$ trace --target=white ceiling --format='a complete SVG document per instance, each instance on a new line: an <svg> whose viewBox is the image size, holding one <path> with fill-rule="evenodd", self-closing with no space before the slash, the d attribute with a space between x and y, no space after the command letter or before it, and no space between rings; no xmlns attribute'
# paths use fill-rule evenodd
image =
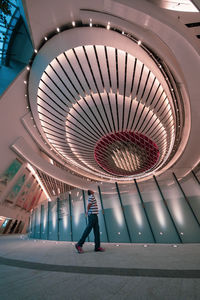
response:
<svg viewBox="0 0 200 300"><path fill-rule="evenodd" d="M93 10L110 14L115 15L115 18L123 29L130 28L134 34L134 23L148 33L152 40L148 40L148 35L143 34L148 43L162 58L166 58L166 62L173 72L183 99L183 104L187 113L183 130L182 143L175 159L171 163L180 175L185 172L185 168L188 169L195 165L199 159L199 155L195 146L196 140L198 143L198 121L199 117L198 102L198 80L195 74L199 74L200 67L197 43L182 24L178 23L177 19L166 12L161 13L160 9L143 0L131 2L132 1L98 1L100 2L82 1L65 1L59 0L58 2L42 0L42 2L26 0L25 4L34 43L37 48L46 35L66 23L70 23L74 20L80 20L82 13L81 9L86 9L89 17L89 10ZM36 57L41 64L38 70L37 79L31 88L30 93L30 97L36 100L37 94L36 90L38 86L44 70L51 61L61 53L69 49L66 41L66 49L60 48L60 43L57 44L57 53L53 52L51 47L44 46L41 50L41 55ZM96 42L96 37L93 37L93 42L84 44L84 40L85 36L82 37L83 42L81 44L79 34L74 40L79 40L79 44L70 45L70 49L76 47L84 45L102 45ZM116 45L113 40L107 45L118 49L123 48L123 40L119 38ZM82 88L76 84L77 89L74 93L76 100L83 96ZM36 106L32 109L36 119L36 123L40 131L42 131L41 124L36 116L37 111ZM61 117L60 112L61 108L59 108L59 116L64 124L68 111L67 107L65 114ZM154 70L154 66L151 61L144 63L148 68ZM165 81L164 79L161 83L165 91L167 90ZM92 91L96 93L95 86L91 80ZM108 80L105 80L105 88L109 89ZM119 93L123 92L123 83L119 88ZM161 45L166 47L164 52L160 51ZM44 54L50 55L44 63ZM101 84L101 80L99 76L97 80L100 88ZM83 90L88 94L86 83ZM131 50L130 47L128 53L134 56ZM152 72L157 77L157 70ZM183 151L184 155L177 161ZM192 126L190 131L191 117L192 119ZM107 15L107 22L110 18L109 15ZM117 87L113 85L114 91ZM58 116L56 112L54 110L55 116ZM188 136L190 142L187 144ZM57 39L61 39L61 34ZM104 64L102 59L102 69ZM91 73L87 72L88 77ZM77 81L74 77L73 82ZM50 53L44 53L49 50ZM190 97L190 106L188 101ZM96 17L99 14L95 13ZM168 91L167 96L169 97Z"/></svg>
<svg viewBox="0 0 200 300"><path fill-rule="evenodd" d="M85 171L85 174L90 173L110 179L117 180L100 168L94 157L95 146L102 137L115 132L123 132L128 131L141 133L146 136L158 146L160 152L160 156L158 161L151 171L158 169L166 162L172 152L176 136L175 127L178 121L173 94L169 87L169 78L165 79L162 66L154 61L142 44L132 41L124 35L100 28L85 28L81 27L62 32L49 41L38 53L33 64L30 75L29 86L30 103L35 120L41 133L53 149L60 154L65 161ZM138 174L143 177L151 173ZM34 100L37 95L37 104ZM91 41L97 42L91 45ZM59 51L63 53L58 55Z"/></svg>

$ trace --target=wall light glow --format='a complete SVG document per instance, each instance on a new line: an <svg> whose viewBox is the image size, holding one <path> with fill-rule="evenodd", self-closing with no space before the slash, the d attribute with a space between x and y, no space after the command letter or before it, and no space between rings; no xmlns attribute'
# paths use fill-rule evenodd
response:
<svg viewBox="0 0 200 300"><path fill-rule="evenodd" d="M56 228L57 218L56 205L55 205L52 211L52 221L53 229L55 229Z"/></svg>
<svg viewBox="0 0 200 300"><path fill-rule="evenodd" d="M43 222L43 230L47 229L46 228L47 220L47 212L45 209L44 213Z"/></svg>
<svg viewBox="0 0 200 300"><path fill-rule="evenodd" d="M63 223L64 229L66 229L68 225L68 221L66 209L65 207L65 214L63 218Z"/></svg>
<svg viewBox="0 0 200 300"><path fill-rule="evenodd" d="M155 201L154 203L154 207L156 212L157 218L159 222L162 227L162 228L166 228L166 222L163 210L163 208L160 201Z"/></svg>
<svg viewBox="0 0 200 300"><path fill-rule="evenodd" d="M179 224L179 225L183 225L184 223L184 219L181 205L180 204L177 199L174 199L174 200L171 205L172 205L173 211L176 219Z"/></svg>
<svg viewBox="0 0 200 300"><path fill-rule="evenodd" d="M138 226L142 227L143 222L142 221L142 217L141 212L138 205L133 205L132 207L132 211L138 225Z"/></svg>
<svg viewBox="0 0 200 300"><path fill-rule="evenodd" d="M80 201L76 201L74 207L74 221L76 226L79 224L80 218L82 207L82 202Z"/></svg>
<svg viewBox="0 0 200 300"><path fill-rule="evenodd" d="M123 224L123 215L121 209L121 207L117 205L115 205L113 209L114 210L114 214L117 222L121 227Z"/></svg>

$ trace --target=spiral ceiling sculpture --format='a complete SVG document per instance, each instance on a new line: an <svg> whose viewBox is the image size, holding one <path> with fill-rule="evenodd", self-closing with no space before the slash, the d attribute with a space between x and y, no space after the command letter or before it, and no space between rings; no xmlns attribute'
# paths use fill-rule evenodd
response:
<svg viewBox="0 0 200 300"><path fill-rule="evenodd" d="M138 57L123 50L103 44L86 44L64 51L53 59L44 70L40 79L37 94L37 111L43 133L50 146L70 165L75 166L89 174L94 174L100 178L105 178L109 179L126 177L131 179L146 176L163 166L171 154L175 139L176 117L174 104L166 80L157 66L159 77L143 62ZM165 88L162 86L165 81Z"/></svg>

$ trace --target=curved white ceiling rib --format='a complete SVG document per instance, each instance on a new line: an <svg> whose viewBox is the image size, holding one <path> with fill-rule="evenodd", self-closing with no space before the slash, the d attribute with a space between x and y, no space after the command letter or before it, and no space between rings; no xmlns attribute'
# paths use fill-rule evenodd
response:
<svg viewBox="0 0 200 300"><path fill-rule="evenodd" d="M17 154L39 170L40 170L57 180L72 186L74 186L81 189L87 190L90 183L85 179L79 178L76 176L72 174L66 173L65 170L61 169L45 160L38 154L33 150L23 137L19 137L11 147Z"/></svg>
<svg viewBox="0 0 200 300"><path fill-rule="evenodd" d="M146 157L145 148L145 137L154 143L159 150L157 162L149 165L149 169L143 168L143 172L137 174L133 172L129 179L148 176L151 172L162 167L169 157L173 148L175 139L176 115L173 99L167 82L159 68L150 56L140 46L119 34L98 28L77 28L60 34L58 47L53 50L51 46L56 45L51 40L41 49L34 62L31 70L29 83L30 103L37 126L45 139L68 163L80 168L85 171L86 176L90 173L111 180L125 180L121 177L116 177L116 174L101 168L94 156L94 150L97 143L104 137L115 134L115 143L117 133L135 132L140 134L140 143L138 147L144 151L142 159ZM127 146L123 153L128 153L126 158L121 154L126 164L132 150L126 140ZM109 147L113 146L111 140Z"/></svg>
<svg viewBox="0 0 200 300"><path fill-rule="evenodd" d="M198 12L198 10L194 4L189 0L154 0L147 0L150 2L162 8L176 11L189 12Z"/></svg>

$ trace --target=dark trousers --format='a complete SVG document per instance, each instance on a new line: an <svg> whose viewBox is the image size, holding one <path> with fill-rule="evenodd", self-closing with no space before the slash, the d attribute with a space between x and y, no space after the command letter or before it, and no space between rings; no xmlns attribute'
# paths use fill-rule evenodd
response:
<svg viewBox="0 0 200 300"><path fill-rule="evenodd" d="M100 234L99 230L98 215L96 214L90 214L92 215L88 215L88 224L82 236L78 242L78 245L82 247L83 243L84 245L85 240L88 236L92 229L93 227L94 237L95 245L95 249L96 249L100 247Z"/></svg>

